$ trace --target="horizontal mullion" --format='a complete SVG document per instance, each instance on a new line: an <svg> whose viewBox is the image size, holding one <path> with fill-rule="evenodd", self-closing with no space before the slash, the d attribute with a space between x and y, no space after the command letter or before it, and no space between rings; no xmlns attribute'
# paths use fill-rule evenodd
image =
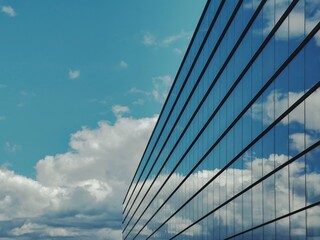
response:
<svg viewBox="0 0 320 240"><path fill-rule="evenodd" d="M204 67L187 99L184 104L184 105L181 109L181 111L172 128L168 136L154 162L148 174L148 175L144 181L145 181L147 180L159 158L161 153L165 147L168 140L175 128L180 119L183 114L185 109L198 85L208 66L209 65L211 60L215 54L219 47L228 29L231 24L234 17L239 8L242 3L242 0L237 3L238 4L228 22L217 42L207 61L206 65ZM176 147L182 138L188 127L193 119L200 108L200 103L198 107L189 121L189 122L172 148L169 154L159 170L157 174L149 188L142 199L139 205L136 209L137 210L146 196L153 185L155 181L166 164L174 151ZM140 189L141 191L143 187L145 182L144 182L142 187ZM131 208L134 205L132 204ZM208 30L208 34L209 36L209 32ZM190 73L188 76L189 77ZM136 198L138 197L137 195Z"/></svg>
<svg viewBox="0 0 320 240"><path fill-rule="evenodd" d="M185 102L184 107L183 105L182 110L177 119L171 130L170 134L172 133L179 120L183 113L194 92L206 70L210 62L218 48L226 33L242 3L242 0L241 0L236 7L225 28L224 31L217 42L217 44L209 57L207 62L201 73L198 78L190 94ZM158 172L152 183L147 191L144 196L138 207L137 207L135 212L137 211L147 194L150 190L157 178L160 174L161 170L162 170L172 154L188 128L194 118L201 107L203 101L204 101L205 96L199 104L197 109L192 116L184 129L175 144L171 150L171 151L164 162L162 166ZM133 214L131 218L135 215ZM158 159L160 153L157 158Z"/></svg>
<svg viewBox="0 0 320 240"><path fill-rule="evenodd" d="M166 144L170 138L170 137L183 113L195 90L201 78L204 73L204 71L202 71L198 79L192 89L180 112L167 137L150 169L148 174L140 190L136 196L136 198L137 198L141 191L143 187L145 182L149 176L157 161L166 145ZM199 51L194 62L193 63L187 75L185 82L186 83L189 78L196 63L196 61L201 53L201 51L205 45L206 41L210 34L210 32L214 25L218 17L218 15L216 15L211 24L206 35L205 39L202 43ZM222 39L221 37L217 42L213 51L214 52L217 50ZM220 13L221 10L225 2L226 1L222 1L218 9L217 13ZM208 59L208 64L203 68L205 69L209 63L214 54L211 54ZM180 95L179 93L176 100L177 100L177 102ZM170 111L170 116L172 112L174 107L173 107L171 113ZM135 199L131 207L132 207L136 199ZM130 211L130 209L128 213L127 213L125 219ZM242 2L243 0L239 1Z"/></svg>
<svg viewBox="0 0 320 240"><path fill-rule="evenodd" d="M169 120L174 108L178 101L180 96L181 95L189 77L195 65L198 58L199 57L208 37L209 37L210 31L213 27L214 26L223 6L225 2L225 0L220 3L220 4L215 16L212 21L200 47L198 52L191 66L182 86L169 113L165 123L153 148L148 158L148 162L151 157L154 150L163 132L166 125ZM147 176L137 194L132 204L123 221L123 223L124 223L133 205L141 191L145 183L156 163L157 159L158 159L174 129L174 127L178 121L177 119L174 126L173 126L160 150L156 159L150 169ZM136 185L137 185L142 176L143 171L144 172L147 165L145 165L140 176ZM130 198L123 212L123 215L129 203L132 196L130 196ZM182 109L178 117L179 119L184 109ZM133 191L132 194L133 196Z"/></svg>
<svg viewBox="0 0 320 240"><path fill-rule="evenodd" d="M192 46L195 38L201 25L203 19L211 2L211 0L208 0L201 15L194 32L189 45L183 58L179 68L176 75L175 80L174 80L171 88L168 94L168 96L159 115L159 120L162 115L165 108L168 100L170 96L171 92L182 69L182 67L183 67L187 57ZM158 124L158 120L155 126L149 139L148 143L142 156L138 166L132 179L129 187L127 191L122 204L126 203L125 202L131 186L133 182L139 168L142 162L142 160L149 145L150 141L152 138L155 130Z"/></svg>
<svg viewBox="0 0 320 240"><path fill-rule="evenodd" d="M300 104L309 96L320 87L320 82L319 82L304 95L280 116L267 128L258 136L223 168L221 170L193 195L163 223L161 227L166 223L178 212L185 206L195 197L201 192L212 182L219 176L228 168L239 158L266 134ZM231 198L226 201L213 210L209 212L173 237L170 239L172 239L188 229L202 220L217 210L224 206L238 197L267 178L296 160L320 145L320 141L318 141L312 145L275 169L264 176L254 183L250 185L240 192L235 195ZM156 231L160 229L159 227Z"/></svg>
<svg viewBox="0 0 320 240"><path fill-rule="evenodd" d="M251 106L262 94L266 89L276 78L285 68L309 41L313 37L320 27L320 22L308 36L281 66L273 76L269 80L264 86L250 102L246 107L238 116L229 127L223 134L219 139L221 140L227 133L226 131L229 131ZM200 190L195 193L197 195L207 186L219 175L226 169L238 158L246 151L256 142L253 141L258 141L260 136L261 138L263 133L266 134L269 130L271 125L267 128L259 135L244 149L232 160L222 169L220 170L218 174L206 183ZM215 143L206 153L193 168L189 173L182 181L177 188L181 186L192 173L210 153L214 149L217 144ZM164 206L164 205L169 199L177 189L175 189L159 208L157 211L158 212L160 208ZM162 224L163 225L179 211L183 208L181 207ZM319 87L320 83L318 82L311 90ZM190 202L194 196L188 200L183 206ZM285 114L288 110L278 118L285 117ZM153 218L155 214L147 221L149 222ZM296 106L297 102L291 106L294 107ZM146 223L144 227L147 225ZM159 227L157 230L161 228ZM276 123L278 122L273 122Z"/></svg>
<svg viewBox="0 0 320 240"><path fill-rule="evenodd" d="M306 206L284 215L271 220L264 223L256 226L252 228L246 230L240 233L238 233L235 235L225 238L225 240L231 239L238 236L251 231L259 228L269 224L277 221L288 217L298 213L309 209L316 206L320 205L320 201L319 201L312 204Z"/></svg>
<svg viewBox="0 0 320 240"><path fill-rule="evenodd" d="M207 38L208 38L210 30L213 26L214 25L219 14L225 2L225 0L223 0L220 4L215 16L212 21L209 29L205 36L199 49L195 57L186 77L184 81L172 106L159 134L155 143L143 168L135 186L125 207L122 214L124 214L125 211L127 207L136 188L137 184L140 180L145 169L160 138L169 120L175 106L186 84L188 78L203 48ZM168 95L167 99L169 99L171 90L172 90L174 86L172 86ZM158 119L160 119L162 112L161 113ZM201 23L202 19L200 19L199 23ZM192 46L192 41L189 46ZM181 66L185 63L183 62L182 62ZM157 125L153 128L156 129ZM186 57L188 53L188 51L185 56ZM180 68L178 73L179 74L180 72ZM165 104L163 108L164 109L165 108ZM178 76L175 78L178 79ZM140 166L138 166L137 171L139 167ZM132 185L130 185L129 190L131 186ZM126 218L128 214L127 214L125 218ZM206 11L207 9L203 10ZM125 221L124 219L123 222Z"/></svg>
<svg viewBox="0 0 320 240"><path fill-rule="evenodd" d="M189 147L184 155L179 161L173 170L169 175L168 177L159 190L156 195L157 195L162 188L166 183L168 179L169 179L188 152L204 130L215 115L222 106L229 96L248 70L267 44L268 43L287 16L291 11L297 2L298 1L294 1L294 2L291 6L290 10L285 12L283 16L282 16L277 24L270 33L250 61L246 67L239 76L234 84L221 102L215 111L208 120L197 136L193 142ZM208 96L210 90L212 89L213 85L211 85L207 93L204 98ZM150 221L152 218L157 212L149 219ZM223 138L219 138L221 139L217 141L219 141ZM146 207L149 207L150 203L149 205ZM197 163L200 164L201 162ZM140 215L139 220L141 217Z"/></svg>

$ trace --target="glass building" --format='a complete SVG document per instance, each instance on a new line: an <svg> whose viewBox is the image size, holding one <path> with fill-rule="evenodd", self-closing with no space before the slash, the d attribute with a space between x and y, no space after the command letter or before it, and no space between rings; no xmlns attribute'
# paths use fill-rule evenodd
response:
<svg viewBox="0 0 320 240"><path fill-rule="evenodd" d="M320 50L320 0L213 0L207 2L154 130L123 202L123 239L313 239L320 239Z"/></svg>

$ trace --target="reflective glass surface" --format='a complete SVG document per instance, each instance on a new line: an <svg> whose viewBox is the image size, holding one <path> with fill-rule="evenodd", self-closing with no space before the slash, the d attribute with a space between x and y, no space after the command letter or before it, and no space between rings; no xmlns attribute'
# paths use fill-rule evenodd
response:
<svg viewBox="0 0 320 240"><path fill-rule="evenodd" d="M320 2L315 0L222 0L218 1L208 1L166 102L123 204L123 239L320 239L320 40Z"/></svg>

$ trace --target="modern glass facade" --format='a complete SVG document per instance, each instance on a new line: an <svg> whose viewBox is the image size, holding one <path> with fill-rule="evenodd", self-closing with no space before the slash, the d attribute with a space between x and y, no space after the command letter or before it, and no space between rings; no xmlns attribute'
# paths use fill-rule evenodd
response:
<svg viewBox="0 0 320 240"><path fill-rule="evenodd" d="M320 0L214 0L207 3L154 130L123 202L123 239L316 239L320 239L320 50Z"/></svg>

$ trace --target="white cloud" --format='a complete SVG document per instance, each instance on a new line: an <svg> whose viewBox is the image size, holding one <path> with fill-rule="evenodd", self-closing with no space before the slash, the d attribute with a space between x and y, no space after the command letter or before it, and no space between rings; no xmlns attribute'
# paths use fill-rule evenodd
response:
<svg viewBox="0 0 320 240"><path fill-rule="evenodd" d="M164 102L167 96L167 93L163 93L161 94L158 89L159 88L155 88L152 93L155 100L162 103Z"/></svg>
<svg viewBox="0 0 320 240"><path fill-rule="evenodd" d="M290 38L298 38L302 37L310 32L315 26L319 21L320 13L318 0L311 0L306 3L302 2L298 3L288 17L284 22L276 34L276 39L286 41ZM272 1L266 3L265 7L264 16L266 23L264 30L265 33L269 33L273 27L274 21L278 21L287 8L290 1L284 0L275 1L275 7ZM315 38L317 45L320 45L320 34L316 34ZM253 4L258 5L260 1L255 0ZM246 5L247 9L252 6Z"/></svg>
<svg viewBox="0 0 320 240"><path fill-rule="evenodd" d="M16 13L14 9L10 6L2 6L1 8L1 12L5 13L6 14L11 17L15 17L16 15Z"/></svg>
<svg viewBox="0 0 320 240"><path fill-rule="evenodd" d="M161 76L155 77L152 79L155 81L161 81L164 85L168 86L172 86L171 85L173 81L172 77L169 75L163 75L165 76Z"/></svg>
<svg viewBox="0 0 320 240"><path fill-rule="evenodd" d="M99 230L98 229L97 235L99 238L107 240L122 239L122 230L116 230L108 228L104 228Z"/></svg>
<svg viewBox="0 0 320 240"><path fill-rule="evenodd" d="M143 105L145 102L146 101L140 98L136 100L132 103L135 105Z"/></svg>
<svg viewBox="0 0 320 240"><path fill-rule="evenodd" d="M173 80L170 75L165 75L163 76L154 77L153 80L153 87L152 94L155 100L162 103L163 102L164 102L167 97L169 91Z"/></svg>
<svg viewBox="0 0 320 240"><path fill-rule="evenodd" d="M135 87L134 87L130 89L129 93L132 94L139 94L147 97L148 98L153 95L151 94L153 93L146 91L142 90ZM140 98L136 99L133 103L135 105L144 105L145 101L145 99Z"/></svg>
<svg viewBox="0 0 320 240"><path fill-rule="evenodd" d="M102 181L109 180L108 185L113 179L118 181L118 174L122 172L121 176L122 182L131 178L130 172L134 170L136 162L144 148L143 143L145 143L156 119L156 118L135 119L119 117L113 126L105 122L99 122L98 129L92 129L84 128L71 136L70 146L72 150L64 154L53 156L49 156L38 162L36 169L38 174L37 180L47 185L64 185L65 182L71 184L74 182L81 183L85 180L95 179ZM118 113L127 109L119 107ZM116 161L113 159L121 159L121 161ZM104 188L109 191L108 187ZM81 176L78 172L82 172ZM126 151L121 151L126 148Z"/></svg>
<svg viewBox="0 0 320 240"><path fill-rule="evenodd" d="M129 107L120 105L116 105L112 107L112 110L114 114L118 117L119 117L123 116L121 115L130 111Z"/></svg>
<svg viewBox="0 0 320 240"><path fill-rule="evenodd" d="M177 41L178 40L182 39L189 40L190 38L190 34L189 32L181 31L180 33L168 36L163 39L162 42L163 45L168 45L173 43Z"/></svg>
<svg viewBox="0 0 320 240"><path fill-rule="evenodd" d="M139 89L135 87L134 87L130 89L129 93L135 94L135 93L140 94L147 95L145 96L149 96L152 94L150 92Z"/></svg>
<svg viewBox="0 0 320 240"><path fill-rule="evenodd" d="M164 76L160 76L154 77L152 79L152 89L151 91L147 91L136 88L135 87L130 89L129 93L134 94L140 94L144 95L148 97L151 96L154 100L158 102L163 103L167 97L168 94L171 86L173 82L173 78L169 75L162 75Z"/></svg>
<svg viewBox="0 0 320 240"><path fill-rule="evenodd" d="M254 119L259 119L263 114L264 122L268 124L272 122L274 118L279 116L301 97L304 95L304 92L289 92L288 94L282 93L278 91L272 91L267 97L263 103L255 104L253 106L253 110L252 114ZM299 107L290 113L289 122L296 122L300 124L305 124L307 130L320 131L320 124L319 126L320 118L319 106L320 98L320 89L318 89L306 99L306 109ZM281 124L287 124L289 121L282 121Z"/></svg>
<svg viewBox="0 0 320 240"><path fill-rule="evenodd" d="M174 216L172 219L173 222L176 222L176 224L168 224L168 233L171 234L176 234L183 230L194 222L189 219L187 219L183 217L178 216ZM192 228L192 231L189 232L189 231L184 232L182 235L191 236L197 236L203 233L202 227L203 226L199 224L195 224Z"/></svg>
<svg viewBox="0 0 320 240"><path fill-rule="evenodd" d="M99 122L98 127L94 129L85 128L71 135L69 152L46 157L38 162L36 166L37 176L36 180L18 175L11 171L4 169L0 169L0 221L10 222L10 226L1 226L0 235L6 237L28 237L32 239L46 239L51 237L74 236L78 239L121 239L121 202L139 160L158 117L137 119L118 117L114 125L104 121ZM248 186L253 180L257 180L262 174L255 169L262 169L265 174L289 159L286 155L271 154L268 158L258 158L252 159L252 163L246 162L243 169L233 169L222 178L210 185L209 189L219 189L231 196L230 188L237 192L244 186ZM202 170L191 175L184 191L178 191L175 197L176 201L171 202L167 205L166 210L156 221L162 221L175 211L184 200L216 174L220 169ZM148 219L151 213L156 210L163 201L184 177L180 172L171 176L172 182L166 187L166 191L160 193L156 201L150 207L151 211L143 217L142 221ZM167 224L168 232L172 234L176 233L192 223L199 217L198 212L193 215L175 216L173 225ZM205 197L201 197L195 202L191 202L191 209L199 206L211 206L220 202L219 197L210 190ZM300 162L295 162L290 165L290 174L295 177L295 185L297 189L304 184L303 167ZM320 177L319 173L309 172L307 178L312 179L308 186L309 191L316 196L320 194L318 184ZM276 189L286 192L291 192L287 183L288 175L284 172L279 172L277 176ZM193 232L186 231L183 235L191 237L202 233L207 234L208 229L201 222L196 224ZM246 224L246 219L242 217L242 210L252 206L244 202L243 208L235 202L235 220L239 219ZM304 205L305 198L301 191L296 191L291 194L297 206ZM279 209L284 209L288 206L287 197L279 197L276 202ZM229 224L224 214L218 212L213 218L221 220L222 226ZM158 188L166 179L168 175L160 175L153 187ZM265 209L272 209L272 201L265 203ZM264 191L268 191L275 186L264 184ZM144 233L149 235L154 229L149 226ZM145 183L145 189L150 186L152 179ZM238 179L234 183L228 180L227 186L225 179ZM301 228L300 224L294 226L295 230ZM146 201L150 201L151 196L147 195ZM320 220L316 215L311 215L316 220ZM254 202L262 199L254 198ZM116 221L118 225L111 227Z"/></svg>
<svg viewBox="0 0 320 240"><path fill-rule="evenodd" d="M2 218L6 219L11 220L15 218L30 218L35 217L39 215L48 207L52 208L58 200L60 196L60 199L66 192L61 188L57 187L49 188L44 186L40 183L34 180L18 175L11 171L3 169L0 169L0 180L1 184L0 195L0 199L2 199L1 209Z"/></svg>
<svg viewBox="0 0 320 240"><path fill-rule="evenodd" d="M122 61L124 60L120 61L119 66L122 68L128 68L128 64L124 61Z"/></svg>
<svg viewBox="0 0 320 240"><path fill-rule="evenodd" d="M5 149L7 152L12 153L16 152L21 149L21 145L20 147L19 145L8 142L6 142L5 145Z"/></svg>
<svg viewBox="0 0 320 240"><path fill-rule="evenodd" d="M174 53L178 55L182 54L182 50L178 48L174 48L173 51Z"/></svg>
<svg viewBox="0 0 320 240"><path fill-rule="evenodd" d="M230 208L224 208L225 211L232 211L226 215L224 211L218 211L213 215L214 221L220 222L220 227L228 226L229 229L239 226L244 226L244 230L250 225L251 218L246 217L247 213L253 211L254 219L261 217L262 224L262 210L258 207L262 206L263 198L268 195L272 199L276 195L276 202L277 208L282 210L277 212L277 216L289 213L288 200L288 194L290 194L291 208L295 210L306 206L305 191L304 192L306 178L308 180L308 189L309 199L320 196L320 190L318 183L320 180L320 174L315 172L310 172L305 175L304 166L303 162L296 161L290 164L290 178L295 180L289 184L288 179L288 169L284 168L283 170L277 172L276 177L265 180L263 184L263 190L257 186L254 189L252 200L246 202L245 197L240 197L239 201L234 201L234 207ZM179 212L168 222L164 226L170 234L176 234L203 216L201 210L207 208L207 212L220 205L224 201L233 196L254 182L260 179L262 175L262 168L264 174L271 172L275 168L287 161L291 157L281 154L271 154L266 158L253 158L252 161L245 161L243 169L237 168L231 168L206 187L203 194L199 194L195 201L191 201L185 209L192 209L190 210ZM154 230L153 225L156 226L174 213L176 209L221 170L215 169L213 170L203 170L193 173L184 184L173 196L171 200L166 203L165 211L160 211L152 220L153 224L147 225L149 234ZM169 178L171 179L150 206L149 210L142 217L136 228L132 232L132 237L141 227L141 222L147 221L169 195L184 178L183 174L175 173ZM189 236L193 234L193 236L203 234L209 236L215 229L209 228L201 222L194 225L194 231L185 231L182 235ZM271 215L275 212L275 201L264 201L264 217L271 220L275 217ZM154 190L159 189L168 176L164 174L159 176L153 186ZM294 221L291 232L299 234L299 229L304 229L305 227L301 221ZM320 217L316 211L313 211L309 217L319 222ZM146 181L142 194L147 190L154 179L150 179ZM229 216L234 216L235 221L230 223L226 217ZM145 202L149 202L153 196L147 195ZM225 199L221 200L221 193L226 193ZM135 222L140 215L133 217L132 221ZM286 230L285 226L279 226L279 229ZM260 224L254 221L253 226ZM139 183L138 190L143 184Z"/></svg>
<svg viewBox="0 0 320 240"><path fill-rule="evenodd" d="M300 152L304 150L306 148L310 146L316 142L317 140L312 136L308 134L300 133L294 133L289 136L290 142L292 148L295 149Z"/></svg>
<svg viewBox="0 0 320 240"><path fill-rule="evenodd" d="M143 37L143 44L149 46L158 44L156 42L156 39L154 35L150 33L146 33Z"/></svg>
<svg viewBox="0 0 320 240"><path fill-rule="evenodd" d="M37 224L31 223L30 222L24 224L20 227L15 228L10 231L11 234L15 236L20 236L28 234L37 234L41 236L54 237L74 237L78 235L76 232L72 232L71 230L63 228L55 227L50 227L46 225Z"/></svg>
<svg viewBox="0 0 320 240"><path fill-rule="evenodd" d="M167 47L168 46L173 44L179 41L186 40L184 41L189 41L191 37L191 33L183 30L179 32L180 33L170 35L165 37L162 39L157 39L157 37L152 34L148 32L143 35L143 44L147 46ZM179 48L175 48L174 52L178 52L180 50Z"/></svg>
<svg viewBox="0 0 320 240"><path fill-rule="evenodd" d="M126 190L156 122L158 116L138 119L118 117L114 125L104 121L99 122L98 127L94 129L85 128L71 135L69 151L55 156L47 156L38 162L35 167L37 175L36 180L21 176L9 170L0 168L0 221L6 221L9 225L1 225L0 236L15 238L21 236L30 239L47 239L53 237L75 237L81 240L86 239L121 239L121 214L122 208L121 203Z"/></svg>
<svg viewBox="0 0 320 240"><path fill-rule="evenodd" d="M73 70L69 69L69 78L72 79L76 79L80 77L80 71L78 70Z"/></svg>

